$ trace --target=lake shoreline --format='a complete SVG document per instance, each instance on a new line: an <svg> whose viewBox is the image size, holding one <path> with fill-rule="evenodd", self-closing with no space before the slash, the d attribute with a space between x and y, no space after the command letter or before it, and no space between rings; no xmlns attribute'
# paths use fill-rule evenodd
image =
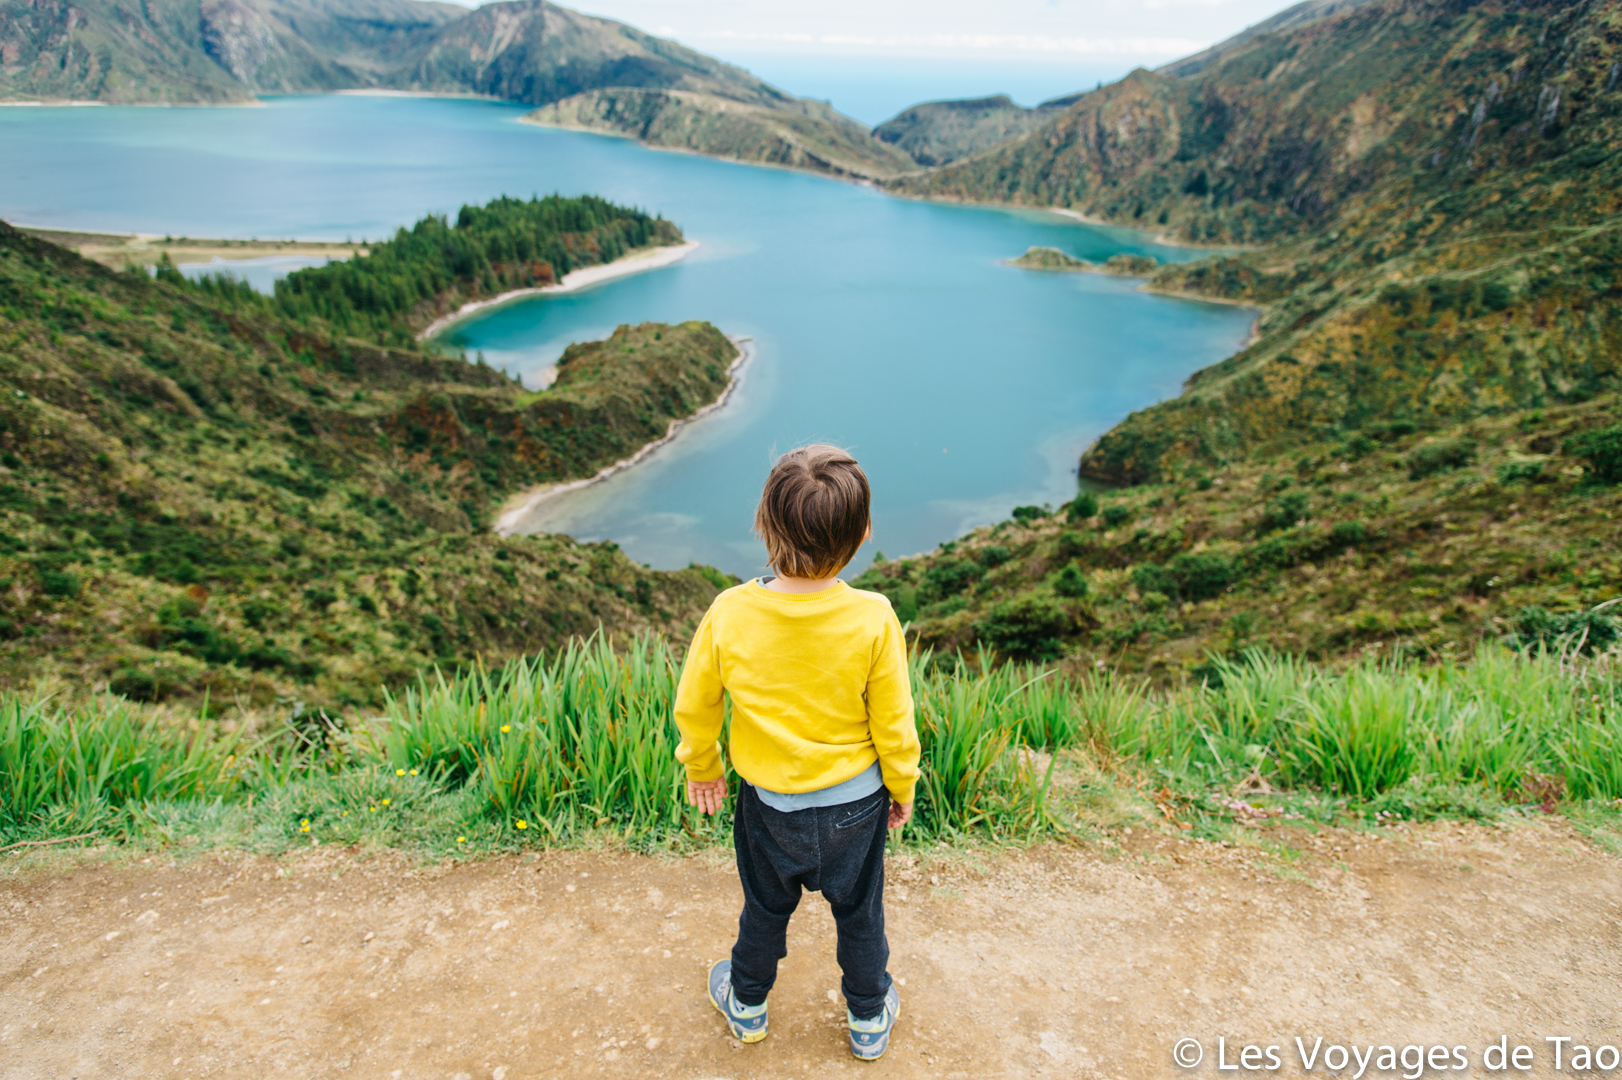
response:
<svg viewBox="0 0 1622 1080"><path fill-rule="evenodd" d="M700 408L688 416L672 420L665 435L643 446L632 455L605 467L589 477L546 485L515 496L499 514L493 530L498 536L511 536L521 522L539 505L561 494L595 485L639 464L659 449L671 443L685 427L720 410L731 398L741 381L745 365L754 355L754 337L745 335L729 338L740 351L728 367L728 383L716 400Z"/></svg>
<svg viewBox="0 0 1622 1080"><path fill-rule="evenodd" d="M490 299L465 303L455 312L437 319L415 337L420 342L425 342L451 326L483 310L529 296L558 294L577 291L602 282L633 274L674 264L701 245L696 241L687 241L681 244L637 250L609 263L587 267L567 273L559 284L508 291Z"/></svg>

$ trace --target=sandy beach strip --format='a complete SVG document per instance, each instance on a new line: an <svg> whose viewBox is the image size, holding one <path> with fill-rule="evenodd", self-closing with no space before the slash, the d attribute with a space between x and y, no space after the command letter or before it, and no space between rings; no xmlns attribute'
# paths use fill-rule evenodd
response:
<svg viewBox="0 0 1622 1080"><path fill-rule="evenodd" d="M601 482L645 460L658 449L671 443L685 427L721 409L728 401L741 380L743 367L754 355L753 337L748 336L730 337L740 351L728 369L729 380L721 395L713 402L697 410L689 416L672 421L663 437L645 445L634 454L602 469L591 477L543 486L517 496L500 514L493 529L500 536L510 535L535 507L556 496Z"/></svg>
<svg viewBox="0 0 1622 1080"><path fill-rule="evenodd" d="M697 241L687 241L682 244L635 251L610 263L583 268L566 274L560 283L550 286L509 291L487 300L471 302L463 305L455 312L436 320L416 336L418 341L427 340L457 322L481 310L506 303L525 296L571 292L608 280L670 265L680 260L700 245Z"/></svg>

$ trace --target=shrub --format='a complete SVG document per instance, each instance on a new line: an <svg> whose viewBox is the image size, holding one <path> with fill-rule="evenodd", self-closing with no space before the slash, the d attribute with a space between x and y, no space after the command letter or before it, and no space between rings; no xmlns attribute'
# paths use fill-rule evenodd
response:
<svg viewBox="0 0 1622 1080"><path fill-rule="evenodd" d="M1310 516L1310 498L1305 492L1288 492L1266 503L1256 531L1261 535L1291 527Z"/></svg>
<svg viewBox="0 0 1622 1080"><path fill-rule="evenodd" d="M994 568L1007 562L1013 556L1007 547L1000 545L987 545L979 551L978 558L982 565L988 569Z"/></svg>
<svg viewBox="0 0 1622 1080"><path fill-rule="evenodd" d="M1456 439L1433 443L1417 448L1408 457L1409 477L1416 480L1453 470L1469 464L1475 459L1476 448L1474 443L1467 439Z"/></svg>
<svg viewBox="0 0 1622 1080"><path fill-rule="evenodd" d="M1169 596L1177 591L1177 583L1170 573L1164 567L1153 564L1141 564L1132 568L1131 577L1134 586L1140 594L1156 592Z"/></svg>
<svg viewBox="0 0 1622 1080"><path fill-rule="evenodd" d="M1335 548L1340 549L1356 546L1363 543L1367 537L1367 530L1363 523L1358 521L1342 521L1335 523L1330 532L1331 542Z"/></svg>
<svg viewBox="0 0 1622 1080"><path fill-rule="evenodd" d="M1131 516L1131 511L1128 507L1118 504L1105 507L1101 513L1102 518L1107 527L1115 528L1127 521Z"/></svg>
<svg viewBox="0 0 1622 1080"><path fill-rule="evenodd" d="M1513 301L1513 292L1509 286L1501 282L1493 282L1483 286L1481 292L1482 303L1489 311L1500 312L1508 308Z"/></svg>
<svg viewBox="0 0 1622 1080"><path fill-rule="evenodd" d="M1502 486L1520 482L1531 482L1541 478L1543 470L1543 461L1521 460L1508 462L1499 466L1496 473L1497 480Z"/></svg>
<svg viewBox="0 0 1622 1080"><path fill-rule="evenodd" d="M898 619L903 623L915 620L919 614L918 588L902 579L889 577L875 567L856 578L851 584L855 588L878 592L888 598Z"/></svg>
<svg viewBox="0 0 1622 1080"><path fill-rule="evenodd" d="M1515 631L1509 638L1509 644L1518 649L1574 650L1591 655L1605 650L1622 636L1616 618L1600 611L1582 611L1560 614L1551 613L1538 605L1521 608L1515 618Z"/></svg>
<svg viewBox="0 0 1622 1080"><path fill-rule="evenodd" d="M1041 519L1049 516L1049 511L1043 507L1030 505L1015 507L1011 513L1013 520L1027 527Z"/></svg>
<svg viewBox="0 0 1622 1080"><path fill-rule="evenodd" d="M1086 552L1089 546L1086 535L1077 530L1067 529L1060 532L1055 548L1058 561L1063 562L1071 561Z"/></svg>
<svg viewBox="0 0 1622 1080"><path fill-rule="evenodd" d="M894 609L899 621L907 623L917 619L919 612L917 589L909 584L901 584L891 598Z"/></svg>
<svg viewBox="0 0 1622 1080"><path fill-rule="evenodd" d="M1414 422L1406 420L1395 420L1390 422L1369 425L1366 429L1373 437L1382 441L1391 441L1414 434L1417 430L1417 426Z"/></svg>
<svg viewBox="0 0 1622 1080"><path fill-rule="evenodd" d="M1054 583L1054 592L1061 596L1074 599L1080 599L1087 595L1089 586L1087 577L1079 568L1072 564L1066 566L1061 570Z"/></svg>
<svg viewBox="0 0 1622 1080"><path fill-rule="evenodd" d="M1581 433L1566 440L1563 448L1567 454L1585 461L1589 480L1611 485L1622 481L1622 425L1614 425Z"/></svg>
<svg viewBox="0 0 1622 1080"><path fill-rule="evenodd" d="M1183 552L1168 562L1166 569L1178 586L1178 594L1186 599L1197 600L1209 599L1219 594L1235 580L1236 574L1233 561L1225 556L1209 552L1199 553Z"/></svg>
<svg viewBox="0 0 1622 1080"><path fill-rule="evenodd" d="M155 674L133 667L126 667L116 670L109 682L109 690L113 693L133 701L156 702L165 698L168 688Z"/></svg>
<svg viewBox="0 0 1622 1080"><path fill-rule="evenodd" d="M944 619L967 609L969 605L966 598L959 596L955 596L923 607L918 611L918 617L926 619Z"/></svg>
<svg viewBox="0 0 1622 1080"><path fill-rule="evenodd" d="M979 638L995 647L1001 653L1015 660L1039 660L1056 658L1061 652L1060 639L1076 630L1076 621L1063 605L1052 599L1033 594L1026 595L995 605L974 627Z"/></svg>
<svg viewBox="0 0 1622 1080"><path fill-rule="evenodd" d="M704 564L690 563L688 569L697 573L718 590L724 590L738 583L737 579L713 567ZM875 563L884 561L875 556ZM872 585L862 586L871 589Z"/></svg>
<svg viewBox="0 0 1622 1080"><path fill-rule="evenodd" d="M951 559L938 562L925 572L922 592L927 599L935 600L954 595L984 575L984 568L976 561Z"/></svg>
<svg viewBox="0 0 1622 1080"><path fill-rule="evenodd" d="M1132 580L1140 594L1158 593L1170 598L1197 600L1209 599L1219 594L1237 578L1239 567L1229 557L1209 552L1183 552L1174 557L1165 565L1141 564L1132 570Z"/></svg>
<svg viewBox="0 0 1622 1080"><path fill-rule="evenodd" d="M1090 519L1098 514L1099 505L1095 496L1089 492L1083 492L1068 505L1066 517L1069 522L1073 523Z"/></svg>
<svg viewBox="0 0 1622 1080"><path fill-rule="evenodd" d="M46 569L42 569L40 573L41 587L45 595L54 597L67 598L76 597L80 590L80 582L77 576L68 572Z"/></svg>

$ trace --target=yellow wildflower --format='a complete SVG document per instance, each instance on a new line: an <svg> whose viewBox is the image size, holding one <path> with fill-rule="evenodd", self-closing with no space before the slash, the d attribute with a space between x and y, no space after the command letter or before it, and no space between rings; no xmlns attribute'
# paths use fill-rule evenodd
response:
<svg viewBox="0 0 1622 1080"><path fill-rule="evenodd" d="M390 805L391 801L390 799L383 799L381 805L386 806Z"/></svg>
<svg viewBox="0 0 1622 1080"><path fill-rule="evenodd" d="M406 771L402 768L396 770L396 776L402 776L406 775Z"/></svg>
<svg viewBox="0 0 1622 1080"><path fill-rule="evenodd" d="M500 729L501 733L506 733L510 732L510 725L502 725Z"/></svg>
<svg viewBox="0 0 1622 1080"><path fill-rule="evenodd" d="M516 827L521 830L527 829L528 826L526 820L518 820L516 823Z"/></svg>
<svg viewBox="0 0 1622 1080"><path fill-rule="evenodd" d="M465 836L459 836L457 839L457 843L465 843L466 839Z"/></svg>
<svg viewBox="0 0 1622 1080"><path fill-rule="evenodd" d="M410 776L414 776L418 775L418 770L414 768L409 771Z"/></svg>

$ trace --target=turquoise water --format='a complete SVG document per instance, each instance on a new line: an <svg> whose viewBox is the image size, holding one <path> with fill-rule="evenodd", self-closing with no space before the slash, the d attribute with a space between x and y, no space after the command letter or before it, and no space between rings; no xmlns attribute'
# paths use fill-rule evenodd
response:
<svg viewBox="0 0 1622 1080"><path fill-rule="evenodd" d="M513 303L453 329L447 340L535 382L570 341L599 337L624 321L703 319L753 340L754 355L732 400L631 471L541 504L523 527L618 541L634 558L662 568L703 561L743 574L759 570L762 549L747 531L761 480L775 453L812 439L851 446L869 473L875 491L874 546L893 556L923 550L1025 503L1058 502L1074 494L1076 457L1088 442L1132 410L1174 394L1186 375L1235 351L1252 318L1235 308L1149 296L1119 278L1025 272L1001 263L1038 243L1097 260L1125 250L1178 260L1197 253L1155 245L1138 233L1087 226L1054 214L918 203L820 177L645 149L625 140L518 125L521 109L486 102L346 96L279 98L250 109L0 108L0 217L27 224L210 237L332 239L379 237L423 214L507 194L594 192L665 214L702 246L684 262L573 293Z"/></svg>

